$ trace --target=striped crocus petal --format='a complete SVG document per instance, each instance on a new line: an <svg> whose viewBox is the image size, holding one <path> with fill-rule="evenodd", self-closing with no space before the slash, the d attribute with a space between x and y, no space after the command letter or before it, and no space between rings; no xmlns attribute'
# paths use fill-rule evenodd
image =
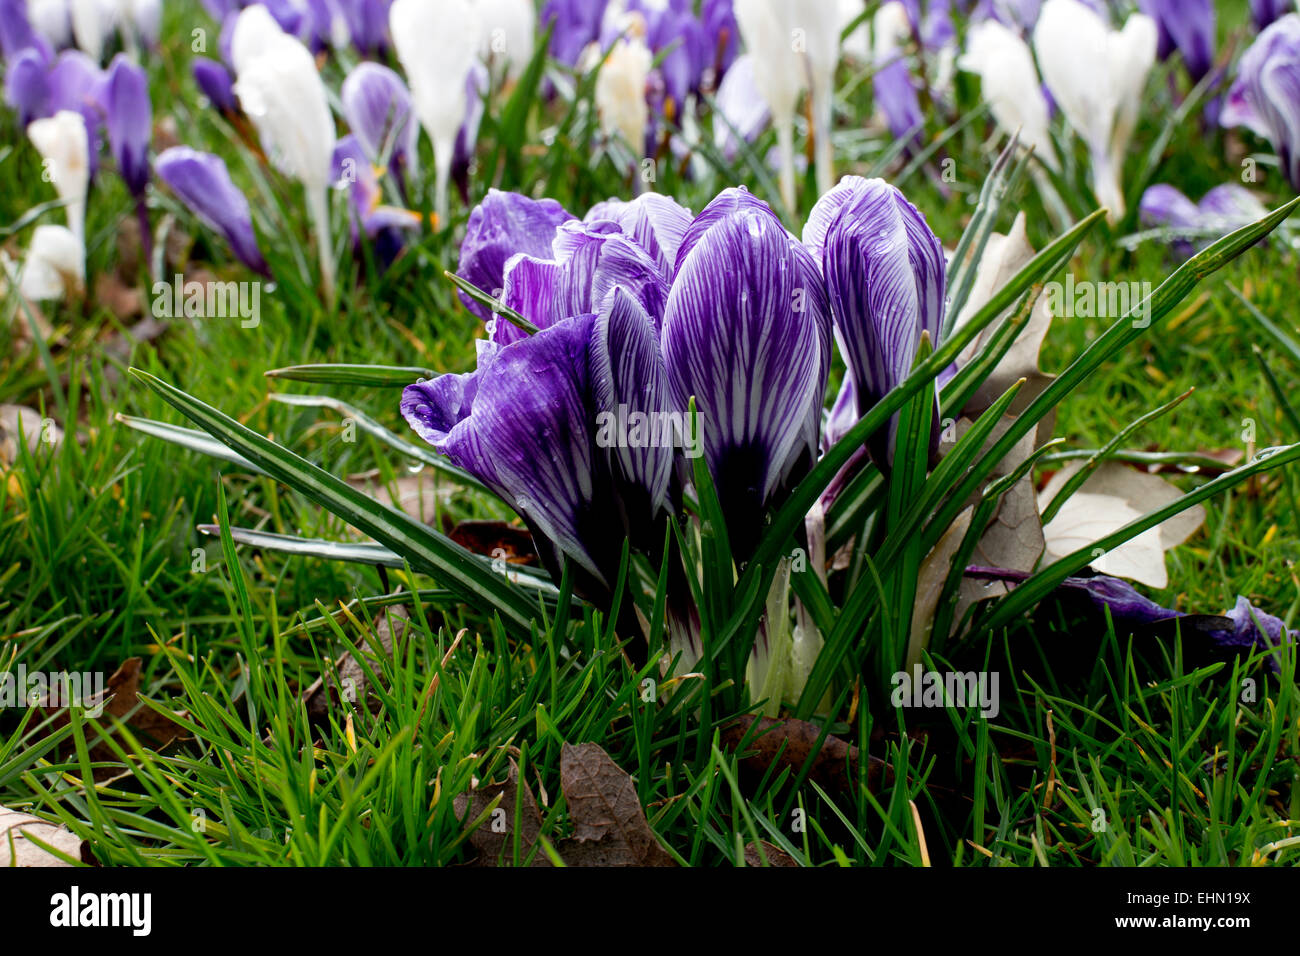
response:
<svg viewBox="0 0 1300 956"><path fill-rule="evenodd" d="M795 462L807 456L809 438L816 433L828 365L829 317L818 270L805 249L786 231L769 207L742 189L728 189L704 209L684 238L660 336L674 409L685 414L693 397L697 408L705 456L726 516L735 555L743 562L756 546L764 509L772 501Z"/></svg>
<svg viewBox="0 0 1300 956"><path fill-rule="evenodd" d="M943 249L922 215L898 190L881 180L851 179L854 195L843 206L826 234L823 258L823 269L837 336L857 392L860 413L864 412L909 374L922 331L928 331L935 345L943 314L945 267Z"/></svg>
<svg viewBox="0 0 1300 956"><path fill-rule="evenodd" d="M238 259L250 268L266 276L271 275L257 243L247 199L234 185L224 162L220 157L184 146L168 148L156 157L155 166L158 175L192 212L210 228L222 234Z"/></svg>
<svg viewBox="0 0 1300 956"><path fill-rule="evenodd" d="M1241 58L1238 73L1220 118L1222 125L1244 125L1271 140L1281 162L1282 168L1293 188L1300 189L1300 106L1300 24L1300 14L1287 14L1264 30Z"/></svg>
<svg viewBox="0 0 1300 956"><path fill-rule="evenodd" d="M1228 182L1210 189L1202 198L1198 204L1198 208L1203 218L1208 222L1216 221L1222 223L1225 233L1255 221L1266 215L1268 210L1254 194L1244 187L1236 183Z"/></svg>
<svg viewBox="0 0 1300 956"><path fill-rule="evenodd" d="M413 176L417 153L418 124L415 120L410 92L396 72L378 63L363 62L350 72L341 87L341 100L344 116L352 133L358 139L371 163L377 163L385 156L397 166L405 165Z"/></svg>
<svg viewBox="0 0 1300 956"><path fill-rule="evenodd" d="M503 290L506 264L516 253L543 259L551 259L553 238L560 224L575 218L552 199L535 200L520 194L492 189L484 200L472 211L461 247L457 275L490 295L500 295ZM462 294L462 300L470 311L486 321L492 317L487 307Z"/></svg>
<svg viewBox="0 0 1300 956"><path fill-rule="evenodd" d="M681 437L670 430L671 420L666 377L655 323L634 296L619 286L610 291L596 316L590 352L591 374L599 453L604 455L636 540L665 505L674 456L673 447Z"/></svg>
<svg viewBox="0 0 1300 956"><path fill-rule="evenodd" d="M607 588L618 561L623 534L612 505L606 472L598 468L589 401L591 382L587 355L596 317L589 314L568 319L501 349L480 380L471 415L449 433L442 447L451 460L476 476L484 476L528 523L543 559L552 574L558 575L564 556L573 561L599 585Z"/></svg>
<svg viewBox="0 0 1300 956"><path fill-rule="evenodd" d="M105 97L106 123L111 149L120 173L130 192L137 197L142 196L149 177L149 169L147 157L152 130L152 115L147 78L143 69L123 54L117 54L108 71Z"/></svg>
<svg viewBox="0 0 1300 956"><path fill-rule="evenodd" d="M583 219L587 224L607 220L617 223L624 234L635 241L658 265L665 279L671 282L678 251L682 240L693 219L692 212L670 198L658 193L645 193L631 201L611 200L594 205Z"/></svg>
<svg viewBox="0 0 1300 956"><path fill-rule="evenodd" d="M657 321L663 314L669 285L655 261L639 244L625 235L615 222L582 223L575 221L560 225L553 244L554 258L563 265L556 291L555 307L558 318L596 310L613 288L622 287L636 298L649 315Z"/></svg>

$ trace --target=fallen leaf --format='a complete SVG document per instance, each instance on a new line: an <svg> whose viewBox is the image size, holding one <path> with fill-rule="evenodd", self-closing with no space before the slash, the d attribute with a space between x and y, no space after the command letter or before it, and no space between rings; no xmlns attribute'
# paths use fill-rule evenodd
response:
<svg viewBox="0 0 1300 956"><path fill-rule="evenodd" d="M451 539L472 552L494 558L502 558L509 564L538 565L538 556L531 535L527 529L501 521L487 520L468 520L456 524L448 533Z"/></svg>
<svg viewBox="0 0 1300 956"><path fill-rule="evenodd" d="M317 679L302 695L309 719L314 724L326 723L331 705L336 705L341 701L351 704L362 700L373 714L380 705L378 698L372 694L366 670L349 651L335 660L332 672ZM372 637L384 655L392 658L395 644L404 637L410 625L409 613L404 606L392 606L379 613ZM371 671L377 673L377 665L371 664Z"/></svg>
<svg viewBox="0 0 1300 956"><path fill-rule="evenodd" d="M438 505L447 502L453 493L453 485L447 481L437 482L432 475L424 473L399 477L390 482L379 481L378 472L370 472L363 475L352 476L347 479L348 484L386 505L402 511L426 524L433 524Z"/></svg>
<svg viewBox="0 0 1300 956"><path fill-rule="evenodd" d="M725 726L721 732L722 743L731 750L738 750L751 726L757 723L757 729L739 756L741 767L760 777L772 770L773 776L788 768L792 778L800 773L812 757L809 778L829 793L852 793L856 788L860 755L859 748L829 733L815 751L821 730L817 725L797 719L776 719L746 715ZM867 787L875 793L890 778L891 770L881 759L867 755Z"/></svg>
<svg viewBox="0 0 1300 956"><path fill-rule="evenodd" d="M124 282L113 274L101 273L96 279L94 293L96 303L106 308L120 320L130 320L142 314L144 306L143 298L139 289Z"/></svg>
<svg viewBox="0 0 1300 956"><path fill-rule="evenodd" d="M753 867L797 867L798 863L789 853L767 841L752 841L746 845L743 855L746 865Z"/></svg>
<svg viewBox="0 0 1300 956"><path fill-rule="evenodd" d="M518 824L519 859L527 859L538 839L543 822L535 796L526 781L520 781L516 762L510 758L506 781L477 786L470 792L457 795L452 803L458 817L467 817L467 822L476 821L499 798L499 802L487 819L469 834L469 843L478 853L474 866L496 866L515 859L515 836L513 828ZM535 867L548 867L552 864L546 854L539 851L529 865Z"/></svg>
<svg viewBox="0 0 1300 956"><path fill-rule="evenodd" d="M910 670L913 663L920 661L921 651L928 646L937 606L957 552L969 528L973 512L972 508L965 508L923 560L919 568L912 616L906 669Z"/></svg>
<svg viewBox="0 0 1300 956"><path fill-rule="evenodd" d="M21 441L33 456L43 449L54 450L63 441L64 433L52 419L44 417L36 410L25 406L6 404L0 406L0 464L12 464L17 459Z"/></svg>
<svg viewBox="0 0 1300 956"><path fill-rule="evenodd" d="M1112 533L1132 521L1181 497L1181 490L1161 478L1117 462L1103 462L1065 503L1044 530L1047 556L1053 561ZM1205 520L1204 508L1197 505L1099 556L1090 565L1099 572L1132 579L1156 589L1169 585L1164 553L1189 538ZM1075 462L1053 476L1038 499L1045 507L1084 463Z"/></svg>
<svg viewBox="0 0 1300 956"><path fill-rule="evenodd" d="M137 742L154 751L161 751L184 734L185 730L168 716L142 703L139 696L142 658L134 657L124 662L108 679L103 690L87 698L84 704L87 709L103 706L102 718L87 718L87 723L100 725L101 733L106 736L114 733L111 717L124 721ZM118 763L120 758L108 744L88 732L89 757L92 762ZM65 725L70 720L66 708L56 710L46 705L45 710L53 715L55 728ZM95 781L101 782L119 773L114 767L99 767L94 770ZM130 752L127 739L117 738L118 745ZM73 744L69 741L65 746L65 752L73 752ZM176 717L187 717L186 712L175 712Z"/></svg>
<svg viewBox="0 0 1300 956"><path fill-rule="evenodd" d="M617 766L600 745L589 743L575 746L565 743L561 753L561 784L574 827L574 835L557 848L568 865L576 866L674 866L674 860L663 848L647 822L631 777Z"/></svg>
<svg viewBox="0 0 1300 956"><path fill-rule="evenodd" d="M0 869L11 867L67 867L74 866L33 842L28 836L84 863L95 863L88 843L63 827L0 805Z"/></svg>

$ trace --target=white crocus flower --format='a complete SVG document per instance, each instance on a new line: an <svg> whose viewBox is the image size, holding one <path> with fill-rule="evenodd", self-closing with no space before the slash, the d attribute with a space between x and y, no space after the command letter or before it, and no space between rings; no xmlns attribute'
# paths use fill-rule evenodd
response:
<svg viewBox="0 0 1300 956"><path fill-rule="evenodd" d="M1029 46L1018 34L997 21L987 20L970 26L966 49L957 61L960 69L980 75L982 98L989 104L993 118L1003 132L1009 135L1019 131L1020 141L1025 147L1033 147L1035 155L1052 170L1057 170L1059 165L1048 130L1049 122L1048 104L1039 84L1039 78Z"/></svg>
<svg viewBox="0 0 1300 956"><path fill-rule="evenodd" d="M114 0L70 0L69 9L73 36L78 47L97 63L101 62L105 46L114 29L117 15L117 9Z"/></svg>
<svg viewBox="0 0 1300 956"><path fill-rule="evenodd" d="M486 63L505 63L505 75L508 80L516 80L534 53L536 12L533 0L476 0L482 32L480 53Z"/></svg>
<svg viewBox="0 0 1300 956"><path fill-rule="evenodd" d="M328 299L333 300L334 268L330 238L328 203L331 159L336 140L335 124L327 102L325 88L311 53L299 39L279 31L268 38L258 38L254 52L244 47L235 63L241 63L234 87L242 108L256 126L264 151L281 172L302 182L318 242L323 285ZM252 35L237 35L236 41Z"/></svg>
<svg viewBox="0 0 1300 956"><path fill-rule="evenodd" d="M777 134L780 163L780 187L782 199L788 211L795 209L795 179L793 133L794 119L799 98L807 84L807 71L804 56L800 49L796 7L792 0L735 0L734 11L745 46L755 63L754 79L758 91L768 105Z"/></svg>
<svg viewBox="0 0 1300 956"><path fill-rule="evenodd" d="M51 117L34 120L27 128L28 136L43 159L44 177L53 182L59 198L65 202L68 227L80 240L84 241L86 198L89 181L89 164L88 139L84 120L80 113L63 109Z"/></svg>
<svg viewBox="0 0 1300 956"><path fill-rule="evenodd" d="M67 0L28 0L27 11L29 20L34 30L56 49L68 46L72 40L70 13Z"/></svg>
<svg viewBox="0 0 1300 956"><path fill-rule="evenodd" d="M833 3L822 2L805 5L800 12L801 28L805 31L806 63L809 79L814 130L816 179L819 194L823 194L835 186L831 134L833 114L834 75L839 58L841 26L838 7Z"/></svg>
<svg viewBox="0 0 1300 956"><path fill-rule="evenodd" d="M84 245L80 237L67 227L56 225L40 225L34 230L21 276L20 291L23 296L33 301L59 299L82 292L84 288Z"/></svg>
<svg viewBox="0 0 1300 956"><path fill-rule="evenodd" d="M475 6L467 0L395 0L390 9L390 29L398 58L407 76L417 117L433 144L436 179L435 209L440 227L445 227L448 220L448 187L456 139L467 110L466 84L480 51L481 24Z"/></svg>
<svg viewBox="0 0 1300 956"><path fill-rule="evenodd" d="M640 157L644 149L649 113L646 97L646 84L653 60L650 50L639 36L633 35L615 41L597 77L594 98L603 133L607 136L619 135L627 144L635 157Z"/></svg>
<svg viewBox="0 0 1300 956"><path fill-rule="evenodd" d="M1123 217L1125 206L1120 178L1123 157L1134 127L1145 81L1157 54L1157 28L1154 20L1142 14L1131 14L1121 31L1114 31L1099 15L1078 0L1046 0L1032 39L1042 75L1055 101L1072 128L1083 138L1091 155L1095 194L1113 222Z"/></svg>
<svg viewBox="0 0 1300 956"><path fill-rule="evenodd" d="M842 33L856 23L857 25L842 39L841 50L842 54L860 63L868 62L871 53L869 19L861 19L866 9L866 0L837 0L837 9L838 29Z"/></svg>
<svg viewBox="0 0 1300 956"><path fill-rule="evenodd" d="M230 57L236 76L243 72L257 57L268 52L285 33L266 7L260 4L255 4L245 8L238 14L231 37L230 48Z"/></svg>

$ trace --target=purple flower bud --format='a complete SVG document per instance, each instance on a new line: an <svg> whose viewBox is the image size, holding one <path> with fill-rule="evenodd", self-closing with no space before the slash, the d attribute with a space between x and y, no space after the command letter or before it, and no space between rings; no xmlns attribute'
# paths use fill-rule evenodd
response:
<svg viewBox="0 0 1300 956"><path fill-rule="evenodd" d="M1219 121L1225 126L1244 125L1271 142L1280 159L1282 168L1293 188L1300 191L1300 15L1289 14L1279 19L1261 33L1240 59L1237 77L1230 90Z"/></svg>
<svg viewBox="0 0 1300 956"><path fill-rule="evenodd" d="M39 49L33 47L21 51L8 61L5 78L5 101L18 115L19 125L24 129L34 119L50 115L49 102L50 93L49 62Z"/></svg>
<svg viewBox="0 0 1300 956"><path fill-rule="evenodd" d="M247 199L234 185L223 160L216 155L200 152L184 145L167 149L156 157L155 166L158 175L194 214L209 227L223 236L238 259L251 269L265 276L271 275L257 243Z"/></svg>
<svg viewBox="0 0 1300 956"><path fill-rule="evenodd" d="M1213 63L1215 43L1215 13L1211 0L1139 0L1139 8L1156 21L1158 32L1157 56L1164 61L1175 49L1180 52L1189 74L1194 81L1198 81L1208 73Z"/></svg>
<svg viewBox="0 0 1300 956"><path fill-rule="evenodd" d="M1261 31L1286 14L1294 10L1294 0L1250 0L1250 7L1256 28Z"/></svg>
<svg viewBox="0 0 1300 956"><path fill-rule="evenodd" d="M232 115L238 112L238 104L233 89L233 79L230 73L222 63L203 57L196 57L193 61L192 70L196 83L202 93L220 112Z"/></svg>
<svg viewBox="0 0 1300 956"><path fill-rule="evenodd" d="M357 66L344 81L341 91L343 115L371 163L379 163L385 155L394 171L404 169L414 174L413 167L417 160L416 142L419 128L414 116L410 92L399 76L392 70L380 64L366 62Z"/></svg>
<svg viewBox="0 0 1300 956"><path fill-rule="evenodd" d="M105 104L110 147L122 177L133 196L141 197L149 178L148 152L152 131L152 118L147 79L143 69L122 54L117 54L109 68Z"/></svg>

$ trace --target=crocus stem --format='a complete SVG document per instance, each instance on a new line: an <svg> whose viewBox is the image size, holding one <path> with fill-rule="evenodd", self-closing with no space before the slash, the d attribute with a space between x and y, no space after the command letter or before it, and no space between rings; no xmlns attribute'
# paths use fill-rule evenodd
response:
<svg viewBox="0 0 1300 956"><path fill-rule="evenodd" d="M142 195L137 201L136 209L140 232L140 238L142 254L146 270L152 270L153 256L153 238L146 204Z"/></svg>
<svg viewBox="0 0 1300 956"><path fill-rule="evenodd" d="M777 126L778 145L780 160L780 188L782 201L789 217L793 218L795 211L795 182L793 128L793 117L782 117Z"/></svg>
<svg viewBox="0 0 1300 956"><path fill-rule="evenodd" d="M328 187L318 190L308 189L308 203L318 246L322 284L324 289L327 305L333 306L335 291L335 268L332 253L328 206Z"/></svg>
<svg viewBox="0 0 1300 956"><path fill-rule="evenodd" d="M831 89L827 87L818 91L819 96L815 97L812 105L815 122L814 132L816 155L816 174L819 194L823 195L834 186L833 151L831 140L832 110Z"/></svg>
<svg viewBox="0 0 1300 956"><path fill-rule="evenodd" d="M451 143L435 143L435 212L437 223L437 228L440 230L446 227L449 213L449 189L450 173L453 157L453 147Z"/></svg>

